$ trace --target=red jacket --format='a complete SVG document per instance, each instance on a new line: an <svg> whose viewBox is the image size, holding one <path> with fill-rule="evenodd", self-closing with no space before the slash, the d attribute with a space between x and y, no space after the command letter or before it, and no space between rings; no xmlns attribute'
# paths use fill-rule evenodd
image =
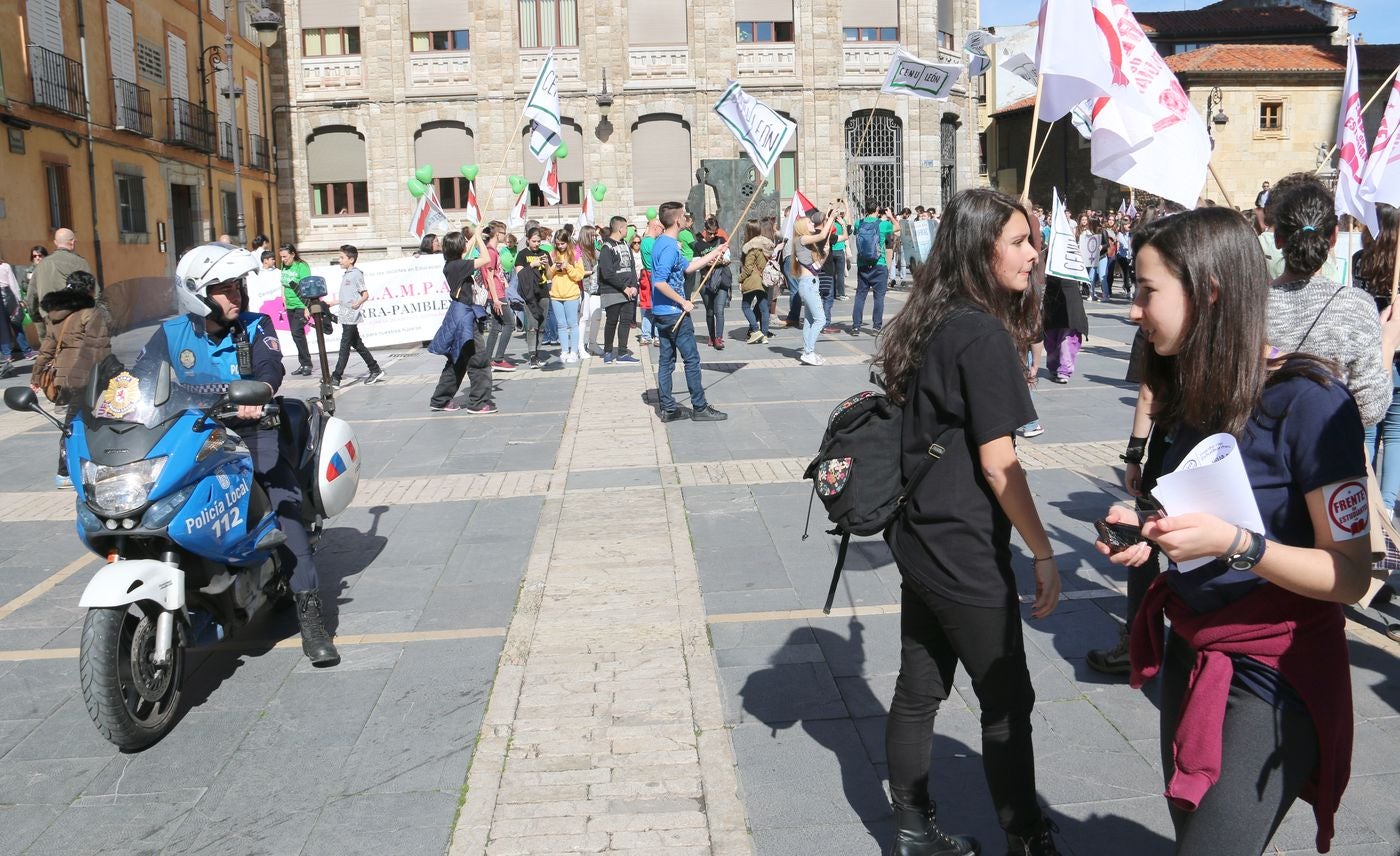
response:
<svg viewBox="0 0 1400 856"><path fill-rule="evenodd" d="M1220 776L1223 720L1234 667L1230 655L1243 655L1278 671L1305 703L1318 735L1319 761L1301 796L1313 805L1317 826L1317 851L1328 853L1334 830L1333 820L1349 777L1353 737L1352 699L1342 606L1298 595L1271 583L1263 585L1223 609L1196 614L1169 587L1164 573L1151 586L1133 624L1130 643L1131 683L1135 689L1159 671L1163 653L1163 614L1171 621L1173 630L1198 652L1172 745L1175 771L1164 794L1177 808L1192 811Z"/></svg>

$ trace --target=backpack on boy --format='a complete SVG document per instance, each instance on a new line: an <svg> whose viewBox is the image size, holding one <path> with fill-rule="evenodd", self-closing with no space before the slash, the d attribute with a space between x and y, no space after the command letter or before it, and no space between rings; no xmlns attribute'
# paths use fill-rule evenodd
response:
<svg viewBox="0 0 1400 856"><path fill-rule="evenodd" d="M872 217L867 217L858 224L856 231L857 262L859 267L868 269L876 266L882 255L882 243L880 239L880 219Z"/></svg>

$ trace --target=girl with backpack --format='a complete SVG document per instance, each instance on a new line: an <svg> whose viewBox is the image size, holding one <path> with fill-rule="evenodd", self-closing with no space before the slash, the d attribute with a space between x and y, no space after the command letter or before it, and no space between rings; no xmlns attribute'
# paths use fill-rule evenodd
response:
<svg viewBox="0 0 1400 856"><path fill-rule="evenodd" d="M884 532L902 577L901 664L887 726L886 748L897 831L894 856L964 856L978 850L977 842L942 831L929 798L929 759L936 713L951 691L959 662L968 670L981 707L983 767L1010 852L1016 856L1056 854L1049 823L1037 801L1030 717L1035 698L1028 671L1010 543L1013 525L1033 553L1036 594L1030 615L1043 619L1055 610L1061 588L1056 560L1014 449L1014 431L1035 420L1022 355L1038 333L1039 308L1031 281L1039 259L1031 215L1012 197L986 188L959 192L948 205L932 255L920 267L907 304L885 330L875 362L890 398L902 407L902 469L905 477L920 470L935 442L946 450L908 495L901 514Z"/></svg>
<svg viewBox="0 0 1400 856"><path fill-rule="evenodd" d="M768 342L769 330L769 302L768 289L765 281L765 271L770 265L770 258L774 250L774 243L763 235L760 220L749 220L745 225L742 262L740 277L742 297L741 308L749 325L747 344L762 344Z"/></svg>
<svg viewBox="0 0 1400 856"><path fill-rule="evenodd" d="M1362 421L1357 404L1328 361L1303 353L1285 353L1269 342L1270 281L1253 232L1234 210L1210 207L1174 215L1143 226L1133 238L1139 289L1130 315L1152 346L1144 356L1144 379L1152 394L1154 429L1170 432L1162 472L1173 473L1204 439L1220 433L1232 435L1264 527L1254 532L1201 512L1145 518L1121 505L1110 509L1105 522L1138 527L1144 540L1116 549L1099 540L1097 548L1119 565L1140 566L1157 547L1174 566L1151 584L1134 620L1129 647L1134 688L1159 672L1163 772L1179 856L1256 856L1264 851L1293 802L1301 795L1314 805L1317 850L1327 852L1337 809L1350 773L1353 720L1343 604L1356 601L1366 590L1371 560ZM1207 563L1182 571L1193 559Z"/></svg>

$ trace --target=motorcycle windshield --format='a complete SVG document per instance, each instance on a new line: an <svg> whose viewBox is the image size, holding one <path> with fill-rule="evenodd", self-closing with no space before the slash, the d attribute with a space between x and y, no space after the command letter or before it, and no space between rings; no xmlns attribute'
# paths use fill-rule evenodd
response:
<svg viewBox="0 0 1400 856"><path fill-rule="evenodd" d="M106 340L81 342L76 357L91 367L86 387L73 401L85 419L134 423L153 428L192 409L204 409L215 403L225 392L230 378L220 378L196 364L189 337L207 336L204 319L192 311L199 303L175 278L140 278L111 284L99 295L96 310L106 323Z"/></svg>

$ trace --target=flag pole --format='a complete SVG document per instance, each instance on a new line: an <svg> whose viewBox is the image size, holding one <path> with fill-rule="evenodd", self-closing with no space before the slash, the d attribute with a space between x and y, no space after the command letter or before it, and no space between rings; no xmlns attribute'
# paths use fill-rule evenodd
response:
<svg viewBox="0 0 1400 856"><path fill-rule="evenodd" d="M1023 203L1029 199L1031 180L1035 165L1036 139L1038 128L1044 80L1043 74L1038 73L1036 91L1030 127L1030 138L1026 163L1027 173L1025 177L1023 189L1020 198Z"/></svg>
<svg viewBox="0 0 1400 856"><path fill-rule="evenodd" d="M1051 122L1047 133L1043 139L1035 156L1031 170L1032 174L1038 166L1040 160L1044 152L1047 147L1052 135L1054 123Z"/></svg>
<svg viewBox="0 0 1400 856"><path fill-rule="evenodd" d="M1221 192L1222 197L1227 207L1233 208L1235 207L1232 202L1227 191L1215 170L1212 162L1208 166L1210 174L1214 179Z"/></svg>
<svg viewBox="0 0 1400 856"><path fill-rule="evenodd" d="M873 120L885 93L881 88L868 114L867 119L857 146L851 151L851 160L853 161L859 158L872 126ZM847 197L851 196L852 183L851 176L848 170L847 183ZM861 200L858 204L864 204L865 200Z"/></svg>
<svg viewBox="0 0 1400 856"><path fill-rule="evenodd" d="M463 258L468 258L480 243L484 229L491 221L487 218L486 210L482 205L481 198L478 194L478 207L482 221L477 227L470 242L464 250ZM507 142L503 156L494 174L499 174L504 169L510 153L510 146Z"/></svg>
<svg viewBox="0 0 1400 856"><path fill-rule="evenodd" d="M1392 268L1391 297L1391 313L1396 312L1395 305L1398 291L1400 291L1400 244L1397 244L1396 255Z"/></svg>
<svg viewBox="0 0 1400 856"><path fill-rule="evenodd" d="M748 204L740 215L734 227L729 233L731 242L734 234L745 221L749 212L761 193L769 178L765 174L751 196ZM714 270L718 267L718 262L709 266L696 291L702 293L704 287Z"/></svg>
<svg viewBox="0 0 1400 856"><path fill-rule="evenodd" d="M1386 91L1400 70L1400 66L1397 66L1383 82L1367 102L1363 105L1360 112L1364 114L1381 94ZM1323 168L1331 159L1338 149L1338 143L1334 144L1321 161L1315 171L1320 172Z"/></svg>

